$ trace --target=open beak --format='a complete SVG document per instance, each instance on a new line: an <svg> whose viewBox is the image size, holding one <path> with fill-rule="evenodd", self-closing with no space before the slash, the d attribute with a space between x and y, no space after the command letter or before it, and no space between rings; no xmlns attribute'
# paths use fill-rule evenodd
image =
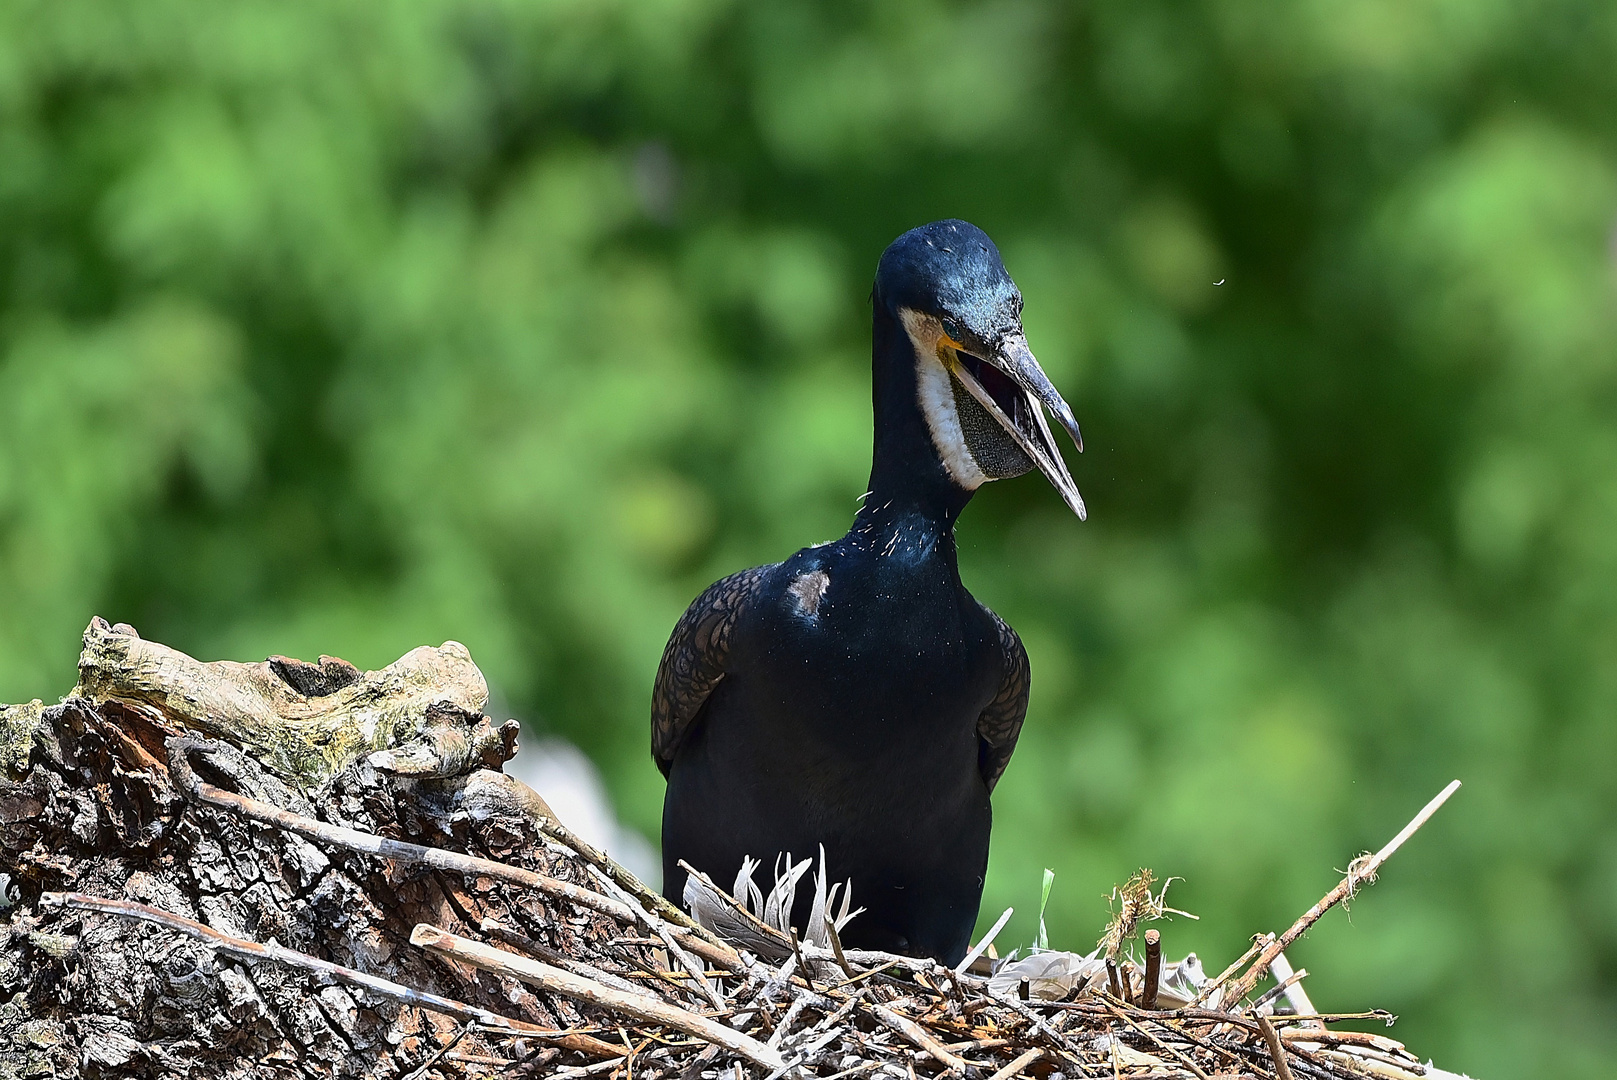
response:
<svg viewBox="0 0 1617 1080"><path fill-rule="evenodd" d="M1024 335L1019 331L1003 338L987 357L979 357L958 348L950 354L950 370L967 390L1011 436L1061 494L1064 501L1081 521L1087 517L1085 505L1060 453L1044 414L1046 407L1071 436L1080 453L1083 447L1080 430L1071 408L1058 393L1030 351Z"/></svg>

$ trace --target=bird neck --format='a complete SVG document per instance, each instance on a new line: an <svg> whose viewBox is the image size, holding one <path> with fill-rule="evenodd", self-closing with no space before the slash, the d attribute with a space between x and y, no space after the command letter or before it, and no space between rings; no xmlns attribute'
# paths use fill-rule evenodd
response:
<svg viewBox="0 0 1617 1080"><path fill-rule="evenodd" d="M938 559L956 574L957 556L953 529L954 517L943 518L910 504L881 498L874 492L867 497L844 540L852 548L872 554L881 559L918 566Z"/></svg>
<svg viewBox="0 0 1617 1080"><path fill-rule="evenodd" d="M930 534L947 537L951 554L953 525L973 494L951 479L938 453L919 401L915 348L898 317L877 294L873 299L873 460L867 495L854 528L910 521Z"/></svg>

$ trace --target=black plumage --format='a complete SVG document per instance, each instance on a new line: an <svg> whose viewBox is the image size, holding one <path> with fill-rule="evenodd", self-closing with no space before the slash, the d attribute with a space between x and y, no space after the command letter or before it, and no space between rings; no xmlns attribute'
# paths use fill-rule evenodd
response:
<svg viewBox="0 0 1617 1080"><path fill-rule="evenodd" d="M1030 669L1016 632L970 595L959 578L953 530L959 514L981 482L1040 468L1081 518L1084 508L1043 417L1045 407L1077 438L1076 420L1029 352L1020 324L1021 298L989 237L967 223L947 220L910 231L883 253L872 295L874 447L869 491L849 533L835 542L802 549L783 562L741 571L708 588L675 626L657 676L652 711L652 754L668 780L663 822L664 890L673 901L683 899L682 859L727 887L748 854L770 866L781 851L809 857L823 844L833 878L852 878L854 903L867 909L844 930L846 944L959 960L976 919L988 854L991 792L1011 759L1027 706ZM801 931L807 914L806 894L793 914Z"/></svg>

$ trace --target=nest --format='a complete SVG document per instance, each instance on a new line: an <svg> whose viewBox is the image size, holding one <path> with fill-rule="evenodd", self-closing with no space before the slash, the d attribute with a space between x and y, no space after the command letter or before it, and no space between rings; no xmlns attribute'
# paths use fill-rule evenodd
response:
<svg viewBox="0 0 1617 1080"><path fill-rule="evenodd" d="M1350 1022L1392 1023L1383 1011L1324 1016L1314 1010L1283 950L1334 905L1352 894L1453 791L1453 784L1383 850L1356 861L1345 879L1283 934L1258 936L1247 953L1211 976L1194 955L1168 960L1153 921L1172 911L1146 872L1118 888L1113 919L1092 953L1045 950L990 960L993 931L954 969L926 959L843 948L839 931L858 916L857 897L829 878L824 859L779 862L762 886L752 864L727 888L693 871L681 911L564 827L532 793L485 769L434 778L435 765L468 758L437 706L423 705L410 754L393 745L333 762L323 798L307 799L265 771L256 758L180 716L183 706L145 691L140 700L113 692L0 714L15 737L0 802L4 868L26 895L11 916L1 978L28 1010L19 1025L0 1015L0 1075L29 1075L5 1044L15 1030L74 1050L26 1059L64 1076L521 1076L728 1080L748 1078L1093 1077L1450 1078L1384 1034L1340 1028ZM500 746L471 692L460 719L486 757ZM252 854L256 884L230 896L220 876ZM799 889L812 888L810 927L798 934L786 924ZM331 1034L291 1023L301 1001ZM204 953L176 978L177 942ZM343 900L302 915L304 899L345 891ZM224 904L257 892L252 919ZM119 997L116 980L153 991ZM84 825L104 810L106 827Z"/></svg>

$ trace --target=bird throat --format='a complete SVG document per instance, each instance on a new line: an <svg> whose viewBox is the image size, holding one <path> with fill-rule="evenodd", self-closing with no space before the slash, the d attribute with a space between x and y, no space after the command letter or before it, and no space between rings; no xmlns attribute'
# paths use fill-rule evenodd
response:
<svg viewBox="0 0 1617 1080"><path fill-rule="evenodd" d="M957 418L956 424L964 442L966 451L987 479L1005 479L1022 475L1035 468L1035 462L989 413L958 379L949 376ZM976 376L986 387L998 382L1014 386L1007 377L987 364L978 364L982 373ZM993 394L1009 416L1026 407L1024 397L1007 395Z"/></svg>
<svg viewBox="0 0 1617 1080"><path fill-rule="evenodd" d="M952 480L966 491L973 491L987 481L1019 476L1033 469L1036 464L945 364L936 332L928 320L905 311L904 326L914 350L917 400L939 459ZM965 354L955 353L948 360L965 367L1008 416L1015 417L1028 410L1026 397L1007 376L991 365Z"/></svg>

